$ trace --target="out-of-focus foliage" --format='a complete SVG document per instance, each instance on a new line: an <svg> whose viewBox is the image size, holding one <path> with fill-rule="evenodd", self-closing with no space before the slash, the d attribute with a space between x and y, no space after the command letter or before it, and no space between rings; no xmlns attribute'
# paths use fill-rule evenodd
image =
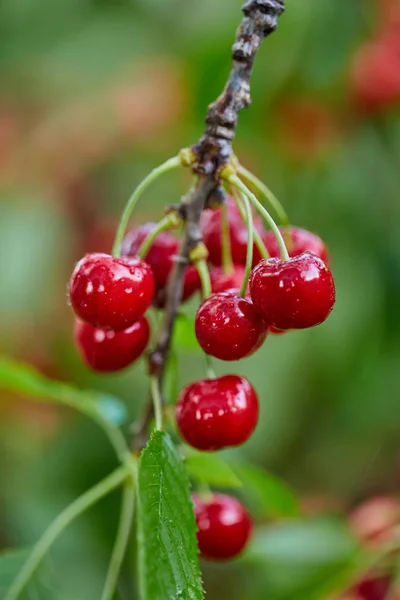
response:
<svg viewBox="0 0 400 600"><path fill-rule="evenodd" d="M398 490L400 362L400 201L400 120L396 105L376 114L362 112L354 101L349 80L355 54L381 29L382 5L376 0L289 0L277 33L266 42L257 58L252 85L253 106L240 117L235 153L275 191L287 209L293 223L317 232L328 244L337 285L337 303L331 318L318 329L272 337L255 357L234 365L217 364L218 374L234 370L248 377L259 392L262 419L253 438L241 449L224 453L234 461L250 460L283 478L297 491L305 511L344 514L356 501L373 494L391 494ZM66 299L66 283L76 260L87 250L110 251L115 223L132 188L154 166L201 136L206 107L219 93L228 73L230 48L240 17L241 0L3 0L0 4L0 352L27 361L47 375L126 400L130 422L139 415L148 396L144 365L139 365L121 375L105 377L90 373L81 363L72 342L72 314ZM0 401L1 495L1 547L29 547L64 505L108 473L114 462L107 444L91 423L78 416L1 391ZM248 556L261 555L283 562L273 572L256 562L204 568L209 600L228 597L234 600L304 598L285 585L291 576L303 586L309 581L294 552L306 563L314 535L327 552L320 558L322 579L345 577L342 568L352 550L345 533L330 523L311 528L293 523L270 531ZM45 568L50 570L58 593L50 598L98 598L118 518L119 498L115 493L72 527L55 547ZM166 178L151 189L139 207L134 222L156 220L165 205L175 202L191 182L186 174ZM203 375L203 363L182 317L175 346L185 348L179 358L179 386ZM136 597L132 555L126 565L119 593L121 600ZM196 306L192 303L185 311L191 316Z"/></svg>

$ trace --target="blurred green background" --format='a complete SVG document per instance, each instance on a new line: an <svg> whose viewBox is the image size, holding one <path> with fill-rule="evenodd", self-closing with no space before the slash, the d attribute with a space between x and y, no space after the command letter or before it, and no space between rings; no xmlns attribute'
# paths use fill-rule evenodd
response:
<svg viewBox="0 0 400 600"><path fill-rule="evenodd" d="M289 0L277 33L266 42L257 59L252 85L253 106L241 116L235 149L242 162L257 173L280 197L293 223L317 232L328 244L337 285L337 303L331 318L318 329L272 337L255 357L235 365L217 364L218 373L234 370L249 377L259 391L262 418L255 436L236 453L264 466L291 484L309 509L320 506L343 514L356 502L375 493L394 493L399 486L400 386L400 269L400 123L396 109L368 119L354 109L349 88L349 69L356 50L380 26L374 1ZM200 137L207 105L220 93L230 67L230 49L240 17L241 0L2 0L0 7L0 352L31 363L46 375L117 396L126 402L132 422L148 398L143 363L119 376L98 376L88 371L79 360L72 339L73 314L67 304L66 284L76 261L88 250L110 251L115 224L132 189L150 169ZM1 507L1 548L30 546L60 509L113 468L113 458L101 432L81 416L2 393L0 397ZM98 597L116 526L119 499L117 493L75 524L56 547L47 566L56 583L53 598L85 600ZM168 176L149 190L135 214L134 222L157 220L166 204L177 202L190 182L186 174ZM228 566L208 572L209 598L265 598L257 595L257 578L234 578L235 567ZM204 375L201 356L185 349L180 361L181 384ZM134 577L127 567L121 591L121 599L134 597Z"/></svg>

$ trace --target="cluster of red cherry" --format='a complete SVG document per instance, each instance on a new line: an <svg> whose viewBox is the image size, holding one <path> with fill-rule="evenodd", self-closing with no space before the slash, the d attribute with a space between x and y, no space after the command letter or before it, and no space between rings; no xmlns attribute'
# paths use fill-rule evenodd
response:
<svg viewBox="0 0 400 600"><path fill-rule="evenodd" d="M259 217L253 218L253 227L271 257L263 260L257 246L253 250L253 266L247 283L245 264L249 267L248 240L249 231L234 200L230 198L226 205L227 227L231 259L228 267L223 260L223 208L204 210L201 224L210 269L211 295L204 298L195 318L195 329L198 342L206 354L227 361L239 360L252 354L263 344L268 332L277 333L316 326L327 318L333 307L335 299L334 280L327 264L328 257L325 245L319 237L302 229L291 227L281 230L289 251L286 261L280 258L280 249L274 234L265 230ZM147 347L150 331L145 313L152 303L159 308L164 306L166 286L179 248L177 240L171 232L163 231L153 238L144 260L139 258L146 240L155 230L155 224L145 224L128 233L123 241L121 259L104 254L88 254L78 263L72 275L69 290L71 304L77 316L75 335L78 348L86 363L96 371L111 372L124 368L137 359ZM191 384L181 392L176 408L176 418L178 429L183 439L194 448L205 451L217 450L242 444L250 437L256 426L259 414L258 398L255 390L246 378L234 374L211 379L204 379ZM233 557L243 549L249 539L252 527L250 516L239 501L226 495L213 494L208 497L194 496L199 546L203 556L216 559ZM193 265L187 269L184 281L183 302L203 286L197 267Z"/></svg>
<svg viewBox="0 0 400 600"><path fill-rule="evenodd" d="M378 0L378 11L381 18L381 27L375 37L361 47L356 54L352 68L351 81L354 98L361 110L374 114L383 111L394 104L400 102L400 0Z"/></svg>

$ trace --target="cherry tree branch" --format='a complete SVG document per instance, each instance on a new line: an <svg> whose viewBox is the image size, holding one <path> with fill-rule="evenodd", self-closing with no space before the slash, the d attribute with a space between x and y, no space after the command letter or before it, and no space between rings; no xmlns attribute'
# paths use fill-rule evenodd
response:
<svg viewBox="0 0 400 600"><path fill-rule="evenodd" d="M232 49L232 68L223 92L215 102L210 105L207 113L205 133L199 142L193 148L198 157L197 172L216 173L219 167L229 162L232 152L232 143L234 139L238 121L239 112L251 104L250 81L255 58L263 40L276 29L279 17L285 9L283 0L248 0L243 7L244 17L237 33L236 40Z"/></svg>
<svg viewBox="0 0 400 600"><path fill-rule="evenodd" d="M170 348L174 325L182 295L185 272L190 260L190 253L202 240L200 228L200 218L202 212L212 197L221 196L219 177L222 168L229 162L232 155L232 145L235 135L240 111L251 104L250 81L255 58L263 40L276 29L279 17L284 11L284 0L248 0L242 8L244 15L232 49L232 68L223 92L216 101L209 106L205 123L205 133L198 143L193 146L193 172L199 175L197 185L182 201L181 211L186 223L185 231L179 255L172 271L167 288L164 319L155 349L150 356L149 363L150 372L157 380L161 396L165 368ZM152 417L152 411L147 411L146 416L136 433L141 441Z"/></svg>

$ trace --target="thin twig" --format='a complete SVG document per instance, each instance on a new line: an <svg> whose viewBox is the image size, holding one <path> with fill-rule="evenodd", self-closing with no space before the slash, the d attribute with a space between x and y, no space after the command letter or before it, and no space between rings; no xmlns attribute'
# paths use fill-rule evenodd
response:
<svg viewBox="0 0 400 600"><path fill-rule="evenodd" d="M135 505L135 490L133 481L130 477L125 483L123 491L120 519L116 538L101 598L101 600L111 600L114 596L115 591L129 540L131 531Z"/></svg>
<svg viewBox="0 0 400 600"><path fill-rule="evenodd" d="M232 49L233 65L227 83L222 93L216 101L210 105L207 113L205 134L197 145L193 148L199 159L196 171L206 173L215 173L217 167L225 164L230 160L232 152L232 143L234 139L237 125L239 112L251 104L250 87L250 82L254 61L257 53L263 40L276 29L279 17L284 11L284 0L248 0L243 7L244 17L238 30L236 40Z"/></svg>
<svg viewBox="0 0 400 600"><path fill-rule="evenodd" d="M284 0L248 0L243 7L244 17L238 31L232 51L232 68L225 87L221 95L208 109L205 132L199 143L193 146L195 160L192 166L193 172L199 175L196 185L182 201L182 212L186 226L181 248L168 283L166 298L164 319L154 352L150 355L149 366L150 374L156 378L159 394L163 397L162 391L165 367L168 359L174 325L182 295L185 272L189 262L190 253L202 240L200 228L200 216L208 200L220 187L219 175L222 168L230 161L232 154L232 145L235 135L239 112L250 105L250 79L255 58L263 40L276 29L279 16L284 12Z"/></svg>
<svg viewBox="0 0 400 600"><path fill-rule="evenodd" d="M130 468L126 464L117 469L107 477L79 497L62 512L56 518L44 533L40 539L33 548L28 558L22 567L16 578L5 596L5 600L17 600L21 594L42 560L54 542L67 527L76 518L82 514L106 495L121 485L130 475Z"/></svg>
<svg viewBox="0 0 400 600"><path fill-rule="evenodd" d="M179 255L176 260L167 288L164 321L160 331L156 348L150 357L150 371L157 379L161 391L165 365L168 356L173 328L182 296L184 278L189 259L190 252L202 241L202 235L200 229L200 218L207 199L216 186L216 181L214 176L209 175L204 177L199 177L195 189L182 202L184 209L186 223L185 232L182 242Z"/></svg>

